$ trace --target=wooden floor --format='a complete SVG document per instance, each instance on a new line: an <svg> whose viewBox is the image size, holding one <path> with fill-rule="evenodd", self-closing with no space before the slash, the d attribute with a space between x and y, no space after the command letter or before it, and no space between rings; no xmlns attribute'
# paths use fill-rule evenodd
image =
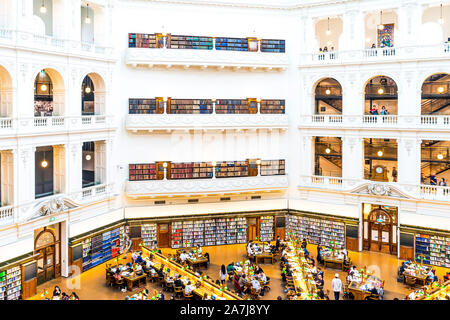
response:
<svg viewBox="0 0 450 320"><path fill-rule="evenodd" d="M74 290L82 300L122 300L128 295L132 295L133 291L124 293L117 289L107 287L105 283L105 264L102 264L92 269L72 278L60 278L52 280L38 287L38 294L31 299L42 299L42 294L47 290L50 296L55 285L59 286L63 292L69 294ZM405 284L397 282L397 269L401 262L395 256L387 254L364 251L362 252L349 252L349 257L358 268L366 267L371 270L383 280L385 280L385 299L392 299L397 298L402 299L412 291ZM207 269L201 269L213 279L218 279L220 266L232 262L241 261L245 260L246 244L232 245L205 247L203 248L204 252L209 252L211 262ZM285 299L284 287L281 280L279 262L272 264L260 264L267 276L271 278L271 289L263 298L264 300L269 299L275 299L279 296ZM339 273L342 281L344 281L346 276L344 272L334 269L324 269L325 279L324 291L331 290L331 281L335 273ZM436 273L440 279L450 269L436 267ZM151 283L147 283L147 287L151 293L155 290L161 290L161 286ZM316 258L316 245L308 245L308 250L312 257ZM173 249L163 249L162 254L175 253ZM170 298L171 293L165 293L166 300ZM131 256L129 253L127 261L130 261ZM228 287L233 288L231 281ZM331 292L330 299L333 299ZM134 292L139 292L136 288ZM120 262L124 263L124 259Z"/></svg>

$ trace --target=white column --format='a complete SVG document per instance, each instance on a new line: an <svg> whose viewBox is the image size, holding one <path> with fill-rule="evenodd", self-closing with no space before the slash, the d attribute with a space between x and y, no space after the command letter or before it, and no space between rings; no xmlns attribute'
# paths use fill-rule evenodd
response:
<svg viewBox="0 0 450 320"><path fill-rule="evenodd" d="M307 13L301 17L301 24L303 27L303 33L301 36L302 41L301 42L305 44L309 44L308 46L304 45L305 46L301 46L301 49L302 53L313 53L319 51L314 48L318 46L318 42L315 38L315 25L313 17L312 17Z"/></svg>
<svg viewBox="0 0 450 320"><path fill-rule="evenodd" d="M68 33L68 39L72 41L79 42L81 41L81 6L80 2L76 1L68 1L70 12L70 13L67 17L68 21L71 21L71 28L69 28Z"/></svg>
<svg viewBox="0 0 450 320"><path fill-rule="evenodd" d="M106 95L106 91L102 90L95 90L94 95L94 111L95 115L104 115L106 114L105 105Z"/></svg>
<svg viewBox="0 0 450 320"><path fill-rule="evenodd" d="M343 22L343 27L342 40L339 44L339 51L343 51L363 49L365 45L364 14L363 12L356 10L349 10L343 14L342 18Z"/></svg>
<svg viewBox="0 0 450 320"><path fill-rule="evenodd" d="M61 245L61 276L66 277L70 276L69 275L69 257L68 252L69 228L68 223L69 222L65 221L60 223Z"/></svg>
<svg viewBox="0 0 450 320"><path fill-rule="evenodd" d="M346 73L345 78L345 82L341 84L343 91L343 114L345 117L345 121L350 122L359 121L360 116L363 114L364 94L364 87L359 74L355 73Z"/></svg>
<svg viewBox="0 0 450 320"><path fill-rule="evenodd" d="M94 141L95 145L94 150L95 154L94 158L95 162L95 171L94 175L95 179L95 183L101 184L106 183L107 161L107 149L106 142L104 141Z"/></svg>
<svg viewBox="0 0 450 320"><path fill-rule="evenodd" d="M364 168L364 157L363 138L356 136L343 136L342 139L342 175L343 179L357 180L361 180L363 178ZM351 185L355 184L350 181L347 182Z"/></svg>
<svg viewBox="0 0 450 320"><path fill-rule="evenodd" d="M414 137L409 138L401 138L397 140L398 144L397 143L398 162L397 160L398 168L398 183L403 185L407 185L414 186L420 184L421 158L421 140Z"/></svg>
<svg viewBox="0 0 450 320"><path fill-rule="evenodd" d="M82 189L82 142L71 142L66 145L67 152L66 161L68 170L67 171L67 180L66 193L70 195L74 194Z"/></svg>
<svg viewBox="0 0 450 320"><path fill-rule="evenodd" d="M65 90L63 89L54 89L53 92L53 115L56 116L65 116ZM81 92L81 89L80 91L77 92Z"/></svg>
<svg viewBox="0 0 450 320"><path fill-rule="evenodd" d="M314 155L313 136L301 135L300 138L300 150L301 148L300 157L300 164L299 162L300 169L300 173L301 177L300 181L302 181L304 185L309 185L311 180L310 181L310 176L314 174Z"/></svg>
<svg viewBox="0 0 450 320"><path fill-rule="evenodd" d="M395 39L395 47L412 46L417 45L417 38L420 33L420 29L422 25L422 7L420 4L413 2L403 3L397 10L398 18L398 35L394 35Z"/></svg>
<svg viewBox="0 0 450 320"><path fill-rule="evenodd" d="M14 183L14 157L15 153L14 150L2 150L1 153L1 202L2 206L7 206L15 204Z"/></svg>
<svg viewBox="0 0 450 320"><path fill-rule="evenodd" d="M64 145L54 145L53 148L53 166L54 194L61 194L66 192L66 149ZM71 169L73 168L68 167Z"/></svg>
<svg viewBox="0 0 450 320"><path fill-rule="evenodd" d="M35 199L35 154L36 148L29 146L18 146L18 157L16 158L15 173L17 177L17 182L15 185L15 192L18 205L32 201Z"/></svg>

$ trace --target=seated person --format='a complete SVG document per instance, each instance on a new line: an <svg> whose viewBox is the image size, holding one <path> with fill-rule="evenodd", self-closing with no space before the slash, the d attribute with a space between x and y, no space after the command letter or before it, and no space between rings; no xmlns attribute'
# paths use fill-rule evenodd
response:
<svg viewBox="0 0 450 320"><path fill-rule="evenodd" d="M231 263L227 265L227 273L231 273L235 270L234 263L235 262L231 262Z"/></svg>
<svg viewBox="0 0 450 320"><path fill-rule="evenodd" d="M135 264L140 264L144 263L144 261L142 257L142 252L139 252L139 254L136 258L135 260Z"/></svg>
<svg viewBox="0 0 450 320"><path fill-rule="evenodd" d="M254 255L255 253L252 246L251 245L247 247L247 253L249 257L250 255L250 257Z"/></svg>
<svg viewBox="0 0 450 320"><path fill-rule="evenodd" d="M435 270L431 269L430 270L428 274L427 273L428 279L431 282L437 281L437 275L436 277L433 271Z"/></svg>
<svg viewBox="0 0 450 320"><path fill-rule="evenodd" d="M370 293L375 294L377 295L378 293L378 291L376 287L375 286L368 290Z"/></svg>
<svg viewBox="0 0 450 320"><path fill-rule="evenodd" d="M139 264L135 264L134 270L136 275L141 275L143 274L143 270L141 265Z"/></svg>
<svg viewBox="0 0 450 320"><path fill-rule="evenodd" d="M149 269L150 271L151 267L153 267L154 263L151 259L147 259L146 262L146 267L148 271Z"/></svg>
<svg viewBox="0 0 450 320"><path fill-rule="evenodd" d="M194 287L191 283L191 281L188 281L188 282L185 287L185 295L190 295L194 289Z"/></svg>
<svg viewBox="0 0 450 320"><path fill-rule="evenodd" d="M444 281L446 281L450 280L450 272L447 272L445 276L444 274Z"/></svg>
<svg viewBox="0 0 450 320"><path fill-rule="evenodd" d="M323 280L322 276L318 275L316 282L316 284L319 289L323 289L324 284L324 280Z"/></svg>
<svg viewBox="0 0 450 320"><path fill-rule="evenodd" d="M252 279L251 284L253 289L255 289L257 291L261 290L261 286L259 281L256 279Z"/></svg>
<svg viewBox="0 0 450 320"><path fill-rule="evenodd" d="M183 251L180 255L180 259L182 264L184 264L189 256L188 255L186 252L187 251Z"/></svg>
<svg viewBox="0 0 450 320"><path fill-rule="evenodd" d="M178 275L178 276L174 282L174 286L177 287L182 287L183 285L183 283L181 279L181 275Z"/></svg>
<svg viewBox="0 0 450 320"><path fill-rule="evenodd" d="M248 279L247 279L245 274L244 274L239 278L238 283L239 285L243 290L245 287L248 283Z"/></svg>
<svg viewBox="0 0 450 320"><path fill-rule="evenodd" d="M264 283L262 284L266 284L267 282L267 278L264 272L261 272L259 275L259 279Z"/></svg>
<svg viewBox="0 0 450 320"><path fill-rule="evenodd" d="M202 252L202 249L200 245L197 245L197 250L196 248L197 253L201 256Z"/></svg>

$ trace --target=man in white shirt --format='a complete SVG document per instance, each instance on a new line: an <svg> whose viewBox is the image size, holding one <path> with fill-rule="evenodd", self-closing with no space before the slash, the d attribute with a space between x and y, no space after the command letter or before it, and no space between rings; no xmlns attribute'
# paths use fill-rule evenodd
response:
<svg viewBox="0 0 450 320"><path fill-rule="evenodd" d="M262 271L259 276L259 277L264 284L266 284L267 280L267 277L266 276Z"/></svg>
<svg viewBox="0 0 450 320"><path fill-rule="evenodd" d="M180 254L180 259L183 264L185 263L185 262L188 257L188 255L184 252Z"/></svg>
<svg viewBox="0 0 450 320"><path fill-rule="evenodd" d="M146 264L146 268L149 269L152 267L153 267L154 263L155 262L153 262L149 259L147 259Z"/></svg>
<svg viewBox="0 0 450 320"><path fill-rule="evenodd" d="M334 293L335 299L335 300L339 300L340 293L342 290L342 282L339 278L339 274L337 273L336 272L335 277L332 281L332 289Z"/></svg>
<svg viewBox="0 0 450 320"><path fill-rule="evenodd" d="M132 252L132 256L131 254L132 259L132 263L135 263L133 262L137 259L137 255L138 256L136 252Z"/></svg>
<svg viewBox="0 0 450 320"><path fill-rule="evenodd" d="M191 294L192 290L193 292L194 287L191 283L190 281L186 284L185 289L185 295L187 295Z"/></svg>
<svg viewBox="0 0 450 320"><path fill-rule="evenodd" d="M251 283L253 288L257 291L261 289L261 288L260 284L258 280L254 278L255 279L252 279Z"/></svg>
<svg viewBox="0 0 450 320"><path fill-rule="evenodd" d="M254 254L253 250L251 246L248 246L248 256L253 256Z"/></svg>

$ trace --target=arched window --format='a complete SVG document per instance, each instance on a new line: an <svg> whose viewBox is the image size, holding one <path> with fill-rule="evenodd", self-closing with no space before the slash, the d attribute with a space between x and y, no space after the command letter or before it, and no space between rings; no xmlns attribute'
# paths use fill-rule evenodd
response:
<svg viewBox="0 0 450 320"><path fill-rule="evenodd" d="M316 85L315 92L315 114L342 114L342 88L339 82L332 78L327 78L322 80Z"/></svg>
<svg viewBox="0 0 450 320"><path fill-rule="evenodd" d="M365 96L364 113L372 115L398 115L398 90L396 82L392 78L385 76L377 76L372 78L366 83L365 90Z"/></svg>
<svg viewBox="0 0 450 320"><path fill-rule="evenodd" d="M421 115L450 115L450 92L449 88L450 82L450 75L446 73L438 73L430 76L423 82L421 92Z"/></svg>

